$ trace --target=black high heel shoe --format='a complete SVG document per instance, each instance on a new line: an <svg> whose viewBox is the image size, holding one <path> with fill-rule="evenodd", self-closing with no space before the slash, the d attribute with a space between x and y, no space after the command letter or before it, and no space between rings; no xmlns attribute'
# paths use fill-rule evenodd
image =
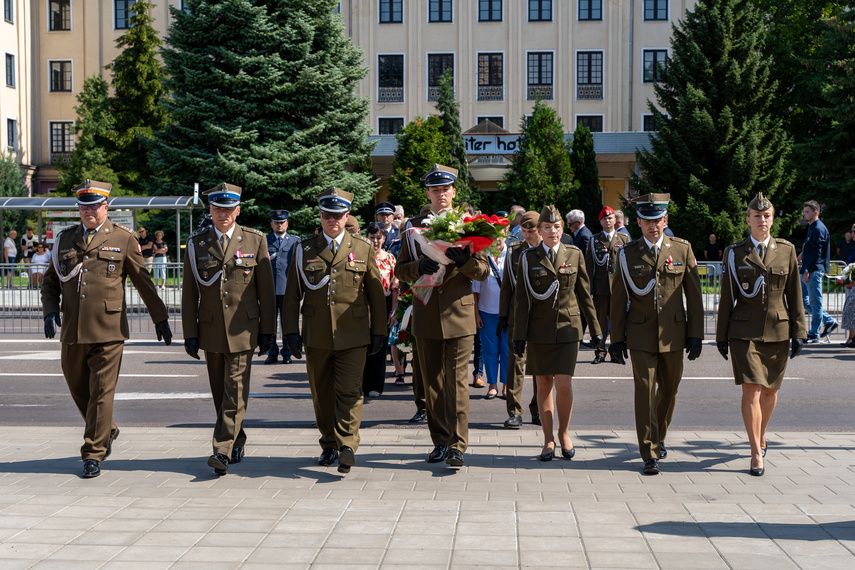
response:
<svg viewBox="0 0 855 570"><path fill-rule="evenodd" d="M574 447L568 450L567 450L562 447L561 453L563 458L569 460L570 460L574 457L576 452Z"/></svg>
<svg viewBox="0 0 855 570"><path fill-rule="evenodd" d="M545 453L541 453L538 457L539 461L546 462L551 461L554 459L555 453L555 449L554 446L552 450Z"/></svg>

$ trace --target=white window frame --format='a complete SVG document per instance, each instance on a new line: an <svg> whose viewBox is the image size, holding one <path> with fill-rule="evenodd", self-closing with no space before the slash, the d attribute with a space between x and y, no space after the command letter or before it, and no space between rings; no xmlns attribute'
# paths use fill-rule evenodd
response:
<svg viewBox="0 0 855 570"><path fill-rule="evenodd" d="M486 115L486 114L482 115L478 114L480 115L476 115L476 119L475 124L479 124L480 119L488 119L492 117L501 117L503 125L500 125L502 128L507 130L506 122L507 118L505 115L501 114Z"/></svg>
<svg viewBox="0 0 855 570"><path fill-rule="evenodd" d="M670 59L671 54L670 51L670 47L644 47L641 51L641 57L640 59L641 63L640 68L641 75L640 82L645 85L654 85L657 83L656 81L650 82L645 81L644 76L644 56L645 52L650 51L666 51L666 59Z"/></svg>
<svg viewBox="0 0 855 570"><path fill-rule="evenodd" d="M382 116L377 116L376 133L381 136L393 136L395 135L383 134L381 135L380 130L380 119L403 119L403 127L406 127L407 123L405 116L391 115L384 115Z"/></svg>
<svg viewBox="0 0 855 570"><path fill-rule="evenodd" d="M431 51L429 52L425 52L425 76L425 102L432 104L436 103L436 101L431 101L429 97L429 91L431 87L429 78L430 70L429 60L431 55L445 55L452 54L454 63L453 68L453 86L459 86L458 77L458 57L456 51Z"/></svg>
<svg viewBox="0 0 855 570"><path fill-rule="evenodd" d="M573 100L580 101L605 101L606 97L606 88L605 83L607 75L606 74L606 60L605 49L598 49L575 49L573 55L573 73L574 81L573 92L574 96ZM600 84L602 87L602 99L578 99L578 56L579 52L590 53L600 52L602 56L602 83ZM583 113L583 115L588 115L587 113Z"/></svg>
<svg viewBox="0 0 855 570"><path fill-rule="evenodd" d="M574 133L578 125L578 117L599 117L602 119L603 127L603 131L597 131L595 132L606 132L605 114L601 113L574 113L573 128ZM584 49L579 51L585 51ZM593 134L595 131L591 131Z"/></svg>
<svg viewBox="0 0 855 570"><path fill-rule="evenodd" d="M406 103L407 95L407 54L404 52L385 52L381 53L376 53L376 59L377 71L375 83L375 94L379 94L380 87L379 82L380 75L379 70L379 56L403 56L403 63L402 67L403 71L403 101L399 102L385 102L379 104L399 104Z"/></svg>
<svg viewBox="0 0 855 570"><path fill-rule="evenodd" d="M640 122L641 120L640 125L639 132L657 132L655 131L645 131L644 128L644 118L647 117L652 117L653 115L654 114L648 112L644 112L639 116L641 117ZM662 113L665 117L670 118L670 115L666 114L667 113Z"/></svg>
<svg viewBox="0 0 855 570"><path fill-rule="evenodd" d="M402 4L401 13L401 22L382 22L380 18L381 18L380 2L382 0L377 0L377 25L403 25L406 20L406 0L401 0Z"/></svg>
<svg viewBox="0 0 855 570"><path fill-rule="evenodd" d="M523 101L534 101L534 99L528 99L528 90L529 86L528 81L529 76L528 71L528 55L531 53L552 53L552 82L553 98L545 101L557 101L557 89L556 85L557 77L557 70L558 66L556 54L557 54L557 50L542 49L531 49L524 52L524 72L525 82L523 82L524 89L523 96Z"/></svg>
<svg viewBox="0 0 855 570"><path fill-rule="evenodd" d="M576 0L576 22L604 22L606 19L605 13L606 9L606 0L600 0L601 6L600 5L601 17L598 19L588 19L582 20L580 16L581 12L581 8L580 3L584 0Z"/></svg>
<svg viewBox="0 0 855 570"><path fill-rule="evenodd" d="M4 86L11 89L17 88L17 59L15 54L7 52L5 52L4 61ZM11 76L12 82L10 85L5 82L11 69ZM9 65L10 61L11 56L11 66Z"/></svg>
<svg viewBox="0 0 855 570"><path fill-rule="evenodd" d="M18 122L18 118L6 117L6 149L12 152L17 153L19 150L19 139L18 132L19 134ZM15 133L14 141L10 141L9 138L10 127L14 125L14 135ZM10 142L14 142L14 145L10 144Z"/></svg>
<svg viewBox="0 0 855 570"><path fill-rule="evenodd" d="M14 0L3 0L4 4L4 21L13 25L15 21L15 4ZM10 10L10 17L8 20L6 17L6 7L9 6Z"/></svg>
<svg viewBox="0 0 855 570"><path fill-rule="evenodd" d="M480 20L480 4L481 0L477 0L473 3L475 6L475 15L474 19L475 23L482 24L495 24L504 23L505 21L506 10L507 6L504 0L500 0L501 4L501 18L498 20ZM453 16L453 9L452 11L452 18Z"/></svg>
<svg viewBox="0 0 855 570"><path fill-rule="evenodd" d="M645 14L646 10L645 3L648 0L642 0L641 9L641 17L643 22L659 23L663 23L670 22L671 10L671 0L663 0L666 4L666 15L665 19L646 19Z"/></svg>
<svg viewBox="0 0 855 570"><path fill-rule="evenodd" d="M551 4L550 8L551 18L548 20L534 20L530 19L531 13L530 9L529 0L523 0L525 3L524 7L525 11L526 19L525 21L528 23L545 24L554 23L556 22L555 12L556 6L556 0L550 0ZM536 50L530 50L533 51L538 51Z"/></svg>
<svg viewBox="0 0 855 570"><path fill-rule="evenodd" d="M475 102L482 103L492 103L505 102L507 99L507 82L506 69L507 55L504 50L485 50L481 51L476 51L476 61L474 77L474 82ZM478 101L478 90L480 86L479 81L478 74L479 58L481 54L485 55L498 54L502 54L502 99L498 101Z"/></svg>
<svg viewBox="0 0 855 570"><path fill-rule="evenodd" d="M45 0L47 13L46 29L49 33L66 32L64 33L72 32L74 23L73 0L69 0L69 28L66 30L52 30L50 21L51 17L50 8L50 4L51 0Z"/></svg>
<svg viewBox="0 0 855 570"><path fill-rule="evenodd" d="M431 0L426 1L426 22L428 25L437 24L455 24L455 9L454 0L449 0L451 3L451 21L431 21L430 17L431 7ZM437 52L440 53L446 53L444 52ZM467 0L461 0L465 2ZM403 20L403 13L402 18Z"/></svg>
<svg viewBox="0 0 855 570"><path fill-rule="evenodd" d="M47 65L47 79L48 93L53 93L74 94L74 63L73 59L49 59ZM70 90L66 91L55 91L51 89L51 64L57 62L55 63L68 62L71 67Z"/></svg>
<svg viewBox="0 0 855 570"><path fill-rule="evenodd" d="M52 136L52 124L71 124L71 133L74 138L74 148L69 151L61 151L64 152L73 152L76 147L76 133L74 133L75 120L48 120L48 153L51 160L51 164L53 164L53 156L54 152L52 144L53 141Z"/></svg>
<svg viewBox="0 0 855 570"><path fill-rule="evenodd" d="M112 26L114 31L126 31L130 29L130 26L123 28L119 28L116 26L117 22L116 0L111 0L112 8ZM130 18L126 17L126 20L130 20ZM136 0L134 0L135 4Z"/></svg>

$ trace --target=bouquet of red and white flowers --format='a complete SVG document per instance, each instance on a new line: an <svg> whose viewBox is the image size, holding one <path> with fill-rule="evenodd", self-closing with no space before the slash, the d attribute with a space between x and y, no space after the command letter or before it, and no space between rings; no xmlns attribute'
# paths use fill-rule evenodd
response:
<svg viewBox="0 0 855 570"><path fill-rule="evenodd" d="M423 275L413 285L413 293L426 305L434 288L442 284L446 271L445 266L452 262L444 253L450 247L468 247L472 254L491 248L497 238L504 236L504 227L510 223L508 219L496 216L479 215L471 216L458 209L453 209L437 214L430 214L425 221L425 227L408 229L414 242L419 244L424 254L440 264L439 270L432 275Z"/></svg>
<svg viewBox="0 0 855 570"><path fill-rule="evenodd" d="M389 344L397 347L400 352L411 352L414 339L409 329L412 311L413 293L409 289L398 296L398 304L395 313L395 322L390 331Z"/></svg>
<svg viewBox="0 0 855 570"><path fill-rule="evenodd" d="M850 263L841 271L840 276L836 280L838 284L843 285L847 285L852 284L855 280L855 263Z"/></svg>

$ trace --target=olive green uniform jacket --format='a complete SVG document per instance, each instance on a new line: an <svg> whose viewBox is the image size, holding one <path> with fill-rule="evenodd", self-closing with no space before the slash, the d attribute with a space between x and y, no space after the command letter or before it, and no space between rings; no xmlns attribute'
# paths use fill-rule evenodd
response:
<svg viewBox="0 0 855 570"><path fill-rule="evenodd" d="M610 241L604 232L595 234L585 255L585 262L591 287L591 293L595 296L611 296L611 289L614 278L617 260L620 249L632 240L629 235L616 231Z"/></svg>

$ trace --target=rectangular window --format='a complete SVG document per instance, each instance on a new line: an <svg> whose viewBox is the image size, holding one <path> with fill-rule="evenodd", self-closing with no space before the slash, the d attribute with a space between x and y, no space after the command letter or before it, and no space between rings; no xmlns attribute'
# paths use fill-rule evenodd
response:
<svg viewBox="0 0 855 570"><path fill-rule="evenodd" d="M66 122L50 122L50 135L51 163L53 164L60 160L66 164L70 161L71 154L75 147L75 142L74 125L72 121Z"/></svg>
<svg viewBox="0 0 855 570"><path fill-rule="evenodd" d="M4 0L4 20L8 22L13 23L14 21L13 0Z"/></svg>
<svg viewBox="0 0 855 570"><path fill-rule="evenodd" d="M646 132L657 131L656 123L654 115L650 114L644 114L642 120L643 124L642 125L642 130Z"/></svg>
<svg viewBox="0 0 855 570"><path fill-rule="evenodd" d="M380 18L380 23L402 23L403 0L379 0Z"/></svg>
<svg viewBox="0 0 855 570"><path fill-rule="evenodd" d="M659 81L661 71L667 64L667 50L643 50L643 83L654 83Z"/></svg>
<svg viewBox="0 0 855 570"><path fill-rule="evenodd" d="M528 17L529 21L552 22L552 0L528 0Z"/></svg>
<svg viewBox="0 0 855 570"><path fill-rule="evenodd" d="M136 0L114 0L115 29L130 29L130 20L132 15L129 11L130 7L134 5Z"/></svg>
<svg viewBox="0 0 855 570"><path fill-rule="evenodd" d="M50 69L50 92L72 92L72 61L49 61Z"/></svg>
<svg viewBox="0 0 855 570"><path fill-rule="evenodd" d="M5 72L6 86L14 88L16 86L15 81L15 55L6 53L5 56Z"/></svg>
<svg viewBox="0 0 855 570"><path fill-rule="evenodd" d="M531 52L527 54L527 100L535 100L538 96L542 99L547 100L553 100L553 53L549 52Z"/></svg>
<svg viewBox="0 0 855 570"><path fill-rule="evenodd" d="M644 20L663 21L668 19L668 0L644 0Z"/></svg>
<svg viewBox="0 0 855 570"><path fill-rule="evenodd" d="M502 22L502 0L479 0L479 21L485 22L483 21Z"/></svg>
<svg viewBox="0 0 855 570"><path fill-rule="evenodd" d="M598 51L596 52L577 52L577 99L603 99L603 53Z"/></svg>
<svg viewBox="0 0 855 570"><path fill-rule="evenodd" d="M49 31L67 31L71 30L71 9L70 0L49 0Z"/></svg>
<svg viewBox="0 0 855 570"><path fill-rule="evenodd" d="M585 126L592 132L603 132L603 117L600 115L577 115L577 126Z"/></svg>
<svg viewBox="0 0 855 570"><path fill-rule="evenodd" d="M404 103L404 56L401 54L378 54L378 90L377 103Z"/></svg>
<svg viewBox="0 0 855 570"><path fill-rule="evenodd" d="M578 17L580 21L583 20L587 21L594 20L602 20L602 0L579 0L579 8Z"/></svg>
<svg viewBox="0 0 855 570"><path fill-rule="evenodd" d="M428 54L428 101L437 101L439 93L439 80L449 68L453 72L454 62L454 54ZM453 73L452 74L452 86L453 84Z"/></svg>
<svg viewBox="0 0 855 570"><path fill-rule="evenodd" d="M499 127L504 128L504 117L500 116L478 116L475 123L479 124L483 122L488 120Z"/></svg>
<svg viewBox="0 0 855 570"><path fill-rule="evenodd" d="M429 22L452 22L452 0L429 0Z"/></svg>
<svg viewBox="0 0 855 570"><path fill-rule="evenodd" d="M395 117L391 118L387 117L380 117L378 120L378 129L380 135L392 135L399 134L403 131L404 123L404 119L401 117Z"/></svg>
<svg viewBox="0 0 855 570"><path fill-rule="evenodd" d="M477 101L501 101L504 99L503 94L503 54L499 53L488 53L484 54L478 54L478 88Z"/></svg>
<svg viewBox="0 0 855 570"><path fill-rule="evenodd" d="M7 149L12 152L17 152L18 148L18 141L17 120L13 119L7 119Z"/></svg>
<svg viewBox="0 0 855 570"><path fill-rule="evenodd" d="M340 14L341 12L341 2L338 2L336 6L333 10L333 13L336 14Z"/></svg>

